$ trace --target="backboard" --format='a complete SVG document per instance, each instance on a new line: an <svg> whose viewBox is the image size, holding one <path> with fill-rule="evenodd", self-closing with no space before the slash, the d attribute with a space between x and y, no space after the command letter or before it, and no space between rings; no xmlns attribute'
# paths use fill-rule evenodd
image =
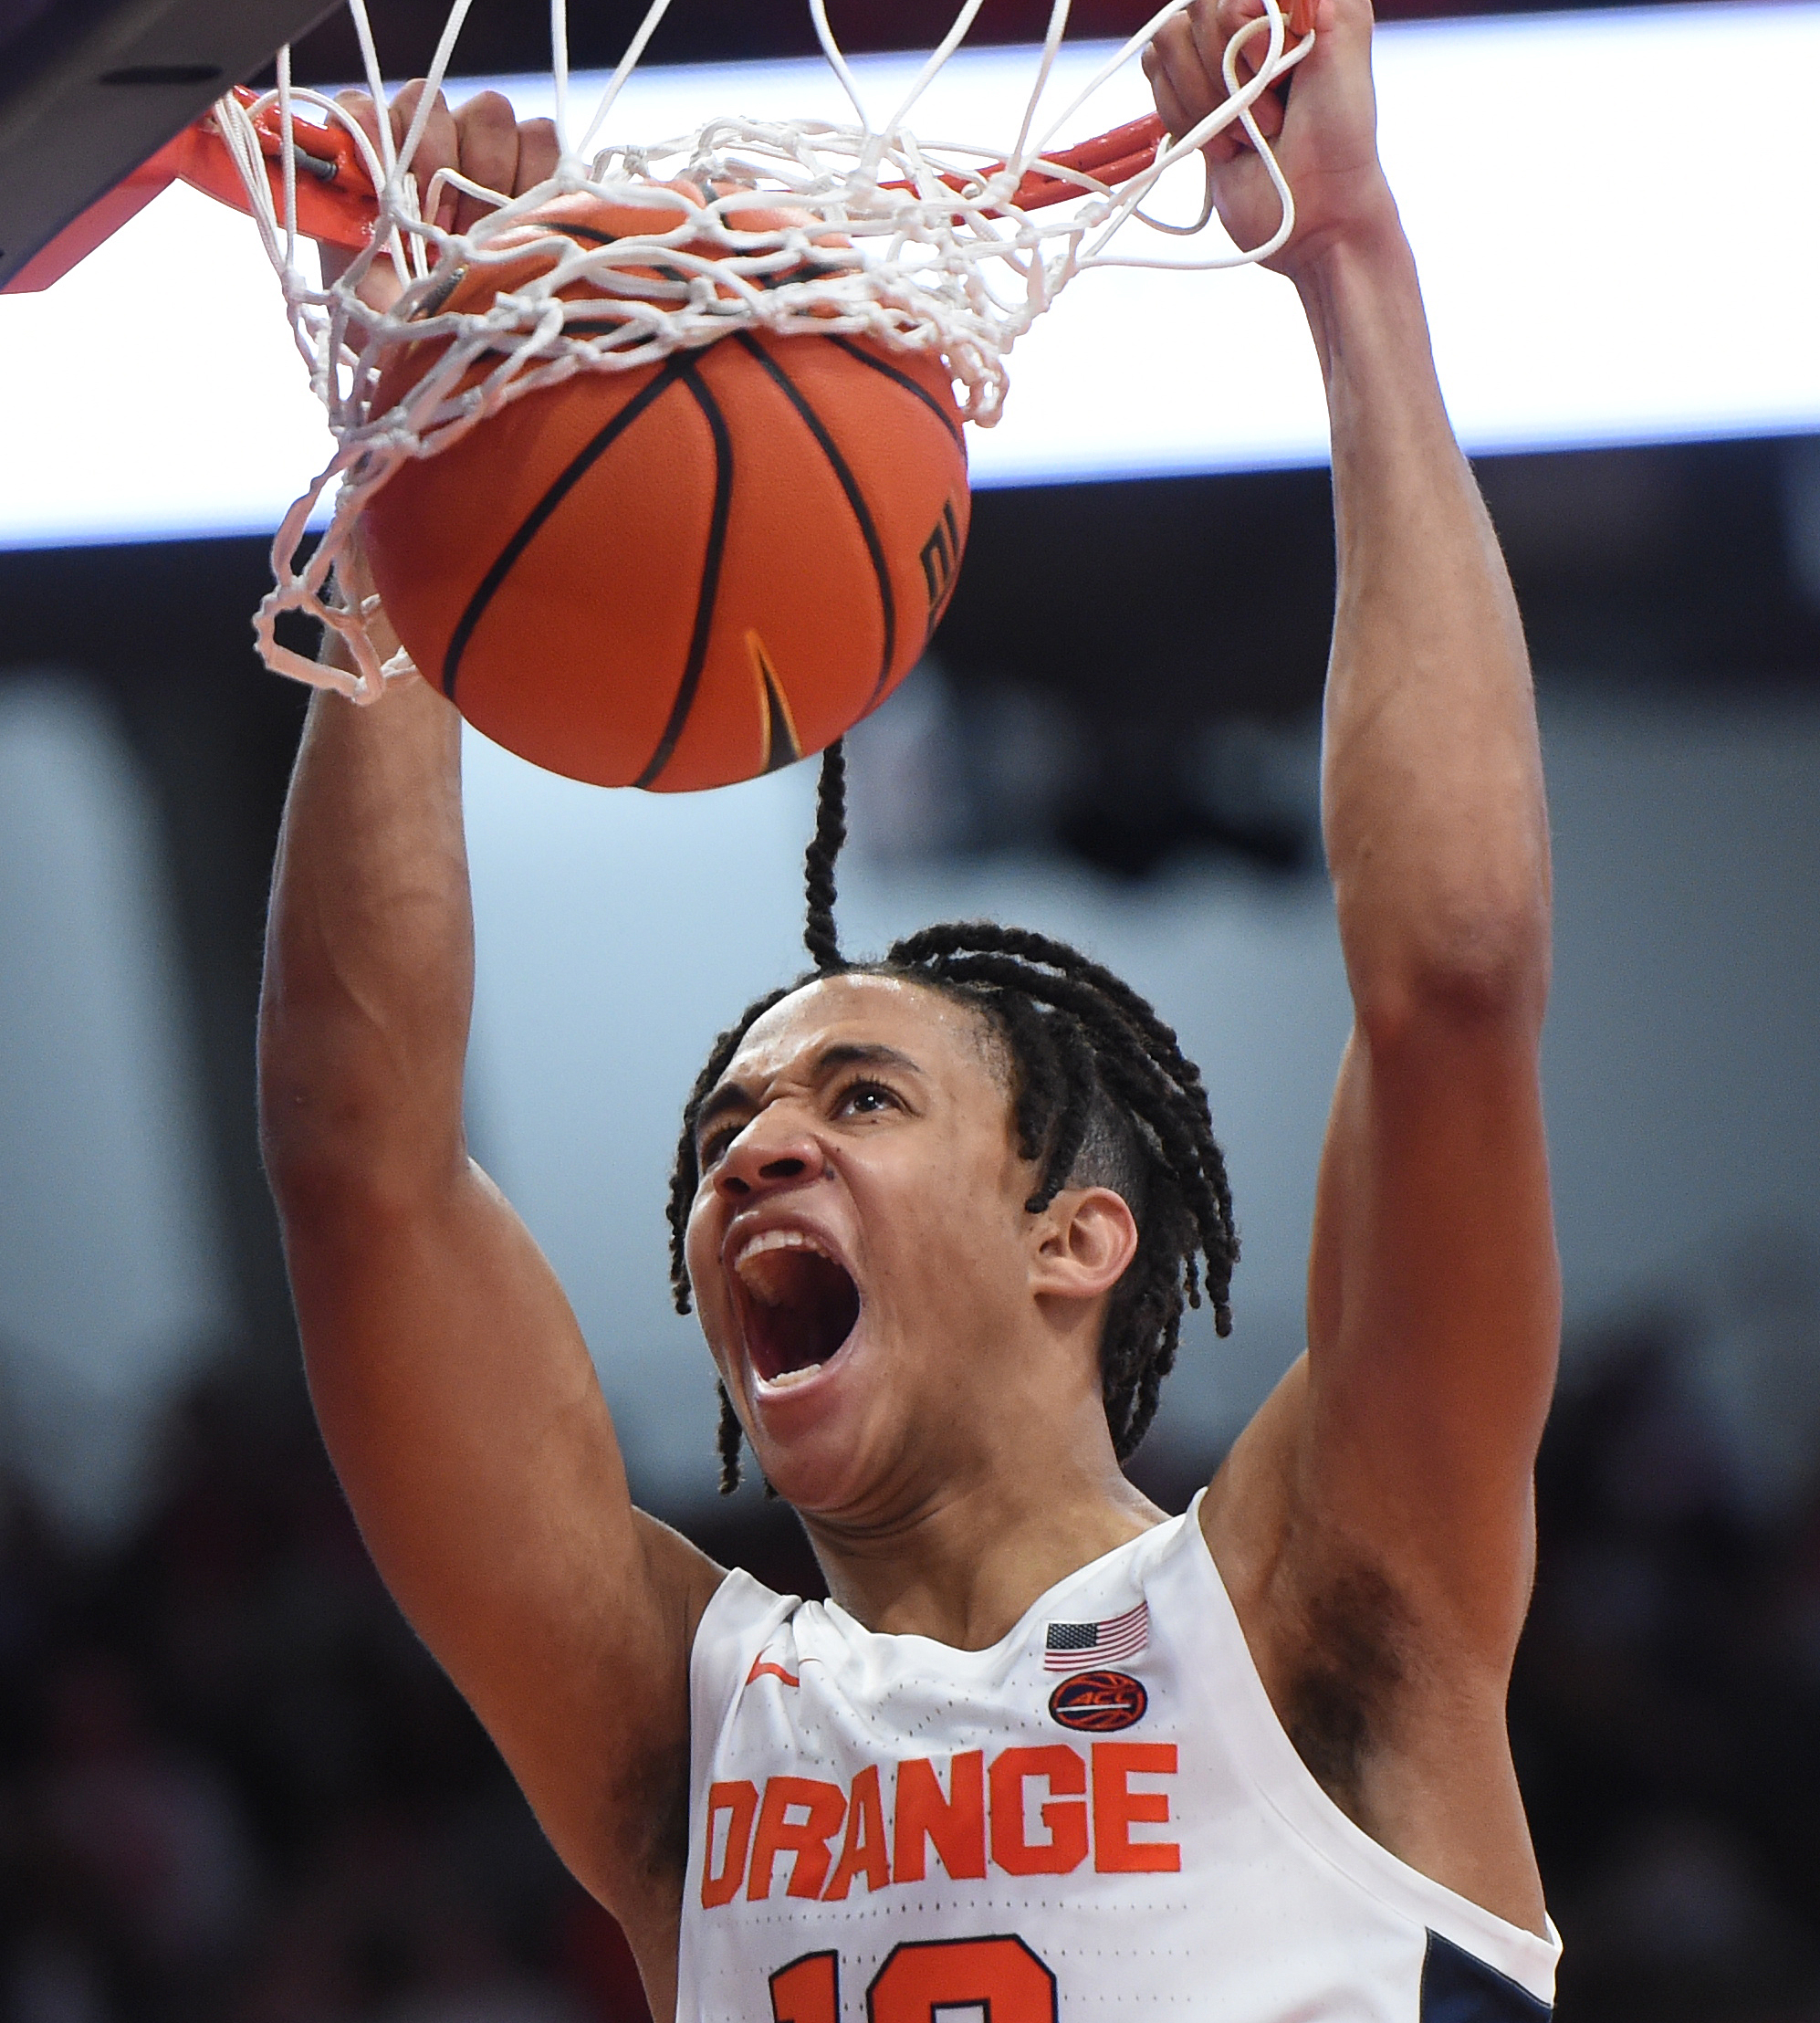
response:
<svg viewBox="0 0 1820 2023"><path fill-rule="evenodd" d="M117 185L231 86L254 74L286 43L296 39L331 9L336 0L0 0L0 288L89 204Z"/></svg>

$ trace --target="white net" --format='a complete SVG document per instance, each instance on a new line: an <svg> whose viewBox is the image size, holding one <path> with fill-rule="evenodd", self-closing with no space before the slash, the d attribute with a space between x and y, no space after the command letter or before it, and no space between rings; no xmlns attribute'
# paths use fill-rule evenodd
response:
<svg viewBox="0 0 1820 2023"><path fill-rule="evenodd" d="M332 571L362 506L405 460L434 456L504 404L583 372L629 372L748 327L780 334L846 334L944 359L968 419L990 426L1005 401L1007 353L1076 275L1108 265L1227 267L1268 258L1293 229L1293 199L1250 108L1312 47L1313 35L1293 38L1279 0L1227 47L1228 100L1180 140L1113 162L1089 149L1071 160L1057 138L1090 123L1095 94L1190 0L1171 0L1072 92L1052 91L1069 0L1056 0L1009 144L971 145L924 137L913 123L931 85L966 37L984 0L969 0L888 115L874 121L826 19L825 0L808 0L819 40L854 113L849 122L714 118L685 134L651 142L602 142L623 89L671 1L654 0L583 128L572 131L564 0L552 0L553 81L560 160L551 178L509 199L442 170L421 191L412 166L471 0L455 0L414 119L398 144L382 119L377 146L335 100L290 86L288 54L280 54L277 89L250 106L228 97L214 110L283 287L290 320L338 447L286 518L273 547L276 584L256 620L261 655L272 668L369 702L409 660L380 664L361 609L334 593ZM1129 228L1190 236L1210 222L1210 197L1189 224L1165 224L1144 207L1159 180L1234 122L1245 129L1282 204L1280 228L1264 246L1181 259L1144 248ZM297 198L299 118L347 132L377 194L371 244L327 288L304 270ZM344 637L354 674L291 653L274 635L285 612L313 614ZM563 235L559 221L581 199L651 219L603 244ZM493 205L461 233L437 225L438 201L450 184ZM388 96L363 0L350 0L373 98ZM403 290L382 310L361 295L376 263L390 261ZM382 382L407 345L418 361L442 348L400 398ZM330 525L307 561L297 561L308 524L329 487L336 487ZM257 124L262 115L285 139L276 191ZM475 285L491 267L501 275L497 289Z"/></svg>

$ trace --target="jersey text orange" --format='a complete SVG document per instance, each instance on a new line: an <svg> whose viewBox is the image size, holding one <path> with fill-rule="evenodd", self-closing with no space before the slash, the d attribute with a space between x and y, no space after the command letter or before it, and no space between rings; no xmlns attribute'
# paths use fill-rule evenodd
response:
<svg viewBox="0 0 1820 2023"><path fill-rule="evenodd" d="M1133 1837L1133 1827L1166 1825L1171 1818L1169 1792L1131 1781L1174 1777L1178 1766L1176 1744L1124 1742L1092 1744L1090 1756L1068 1743L1006 1748L987 1760L984 1751L962 1752L947 1760L946 1790L934 1760L915 1757L894 1766L892 1831L887 1836L879 1766L863 1767L844 1791L835 1783L800 1776L769 1776L762 1789L744 1779L711 1784L699 1898L706 1909L727 1903L744 1888L747 1901L765 1901L778 1883L780 1859L789 1864L784 1894L840 1902L857 1881L871 1891L926 1879L931 1852L952 1880L984 1879L990 1866L1011 1875L1070 1873L1090 1859L1098 1872L1174 1872L1180 1869L1180 1847L1171 1840Z"/></svg>

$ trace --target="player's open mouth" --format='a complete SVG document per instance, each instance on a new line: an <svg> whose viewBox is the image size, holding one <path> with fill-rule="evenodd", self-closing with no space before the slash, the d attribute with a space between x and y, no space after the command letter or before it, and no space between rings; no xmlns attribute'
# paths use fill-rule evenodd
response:
<svg viewBox="0 0 1820 2023"><path fill-rule="evenodd" d="M858 1290L850 1274L800 1229L774 1229L761 1232L741 1247L733 1267L741 1292L747 1348L753 1370L761 1381L775 1384L819 1368L839 1352L856 1325L862 1305Z"/></svg>

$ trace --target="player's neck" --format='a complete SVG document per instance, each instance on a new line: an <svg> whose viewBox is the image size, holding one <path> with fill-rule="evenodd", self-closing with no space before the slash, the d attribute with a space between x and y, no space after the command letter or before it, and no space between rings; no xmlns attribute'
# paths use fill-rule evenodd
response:
<svg viewBox="0 0 1820 2023"><path fill-rule="evenodd" d="M1108 1440L1060 1450L1049 1441L1027 1440L998 1466L935 1485L911 1510L891 1524L852 1527L811 1515L804 1520L834 1601L871 1630L923 1635L961 1649L984 1649L1000 1640L1049 1587L1147 1530L1165 1515L1133 1486L1117 1468Z"/></svg>

